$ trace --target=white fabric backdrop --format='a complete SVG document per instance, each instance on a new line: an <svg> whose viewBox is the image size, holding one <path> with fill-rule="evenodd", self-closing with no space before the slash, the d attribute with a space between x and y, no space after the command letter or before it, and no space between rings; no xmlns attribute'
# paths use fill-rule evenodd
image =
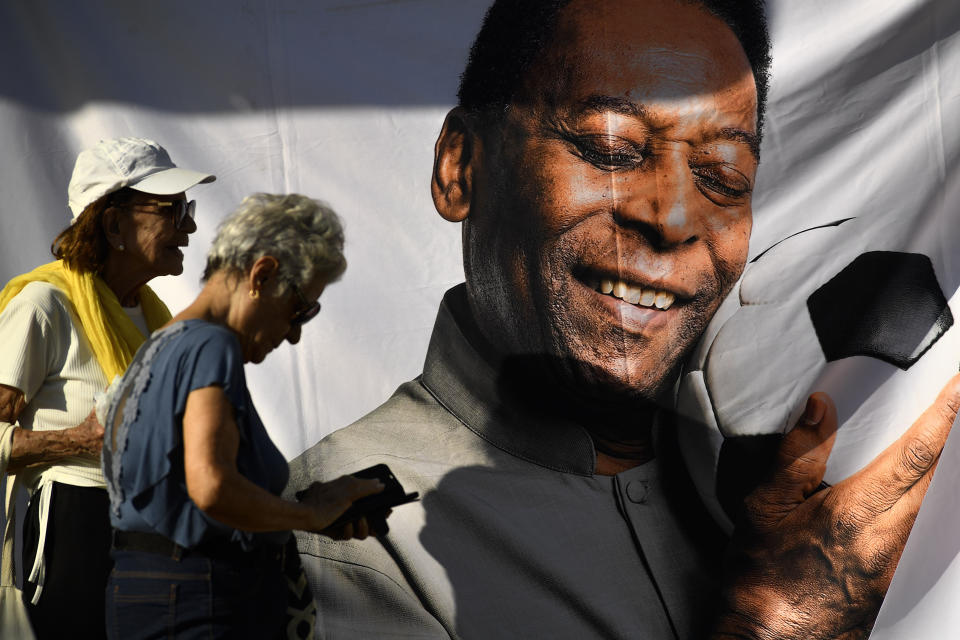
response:
<svg viewBox="0 0 960 640"><path fill-rule="evenodd" d="M482 2L160 2L33 2L26 0L0 3L0 55L3 77L0 87L0 213L3 223L0 281L48 260L50 240L69 222L65 191L76 153L102 138L135 135L160 140L178 164L216 173L218 181L190 191L198 201L198 231L190 240L183 277L156 280L156 288L175 313L197 294L205 253L219 219L251 191L299 192L328 201L346 221L348 272L323 295L324 312L306 327L299 347L282 346L263 366L247 368L254 400L279 447L290 458L334 428L343 426L382 401L401 382L418 374L438 302L444 290L462 279L458 229L435 214L428 194L433 142L456 87L465 52L485 8Z"/></svg>
<svg viewBox="0 0 960 640"><path fill-rule="evenodd" d="M299 192L328 201L346 220L349 268L343 280L324 294L324 312L306 328L300 347L283 347L260 366L247 368L254 399L280 448L291 458L326 433L352 421L382 401L396 385L418 373L441 292L462 278L458 228L437 217L428 196L432 146L488 0L362 0L201 2L53 1L7 0L0 4L0 193L0 281L48 260L50 240L69 222L65 191L76 152L102 138L136 134L161 141L180 165L217 173L218 182L196 188L199 229L188 248L183 277L156 280L156 288L175 312L196 295L204 253L219 219L251 191ZM945 72L960 65L960 6L951 0L781 0L769 3L774 52L773 87L755 203L754 253L795 229L853 215L877 217L877 230L898 242L927 233L945 261L953 258L947 242L956 238L942 215L958 197L947 189L960 152L960 74ZM952 264L938 271L960 277ZM957 280L941 283L952 293Z"/></svg>
<svg viewBox="0 0 960 640"><path fill-rule="evenodd" d="M204 255L218 220L251 191L299 192L328 201L346 221L348 269L343 280L323 294L324 313L306 327L299 347L285 346L248 372L252 395L275 441L288 458L376 406L401 382L418 374L442 291L462 279L458 228L438 218L428 195L432 147L488 0L242 0L238 1L4 0L0 6L0 282L49 260L50 240L69 222L65 191L76 152L102 138L133 135L158 139L180 165L217 174L217 183L196 188L199 228L187 250L184 276L156 281L156 289L175 312L195 296ZM774 0L768 3L774 49L773 83L754 208L753 255L794 231L839 218L859 216L875 220L874 231L896 249L921 249L931 257L948 299L960 284L957 260L960 148L960 3L951 0Z"/></svg>

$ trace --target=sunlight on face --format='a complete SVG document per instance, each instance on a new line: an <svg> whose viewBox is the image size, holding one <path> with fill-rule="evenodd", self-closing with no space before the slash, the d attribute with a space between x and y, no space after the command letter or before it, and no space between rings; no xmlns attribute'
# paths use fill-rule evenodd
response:
<svg viewBox="0 0 960 640"><path fill-rule="evenodd" d="M483 171L464 235L468 285L482 332L509 353L544 355L559 364L562 376L590 394L659 397L672 380L672 374L743 270L751 226L751 195L757 163L757 96L751 68L739 42L727 25L698 6L662 1L637 3L626 0L574 1L563 10L552 45L531 70L523 90L486 148Z"/></svg>

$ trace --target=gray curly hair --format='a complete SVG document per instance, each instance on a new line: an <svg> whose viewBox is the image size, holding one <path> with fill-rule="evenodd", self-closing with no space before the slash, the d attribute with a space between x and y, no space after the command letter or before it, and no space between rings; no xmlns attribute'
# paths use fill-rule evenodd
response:
<svg viewBox="0 0 960 640"><path fill-rule="evenodd" d="M279 261L278 295L285 293L290 285L303 289L317 274L329 282L337 280L347 267L343 253L344 237L341 223L335 212L325 204L299 194L278 195L263 193L256 193L245 198L236 210L221 222L209 252L202 280L206 281L217 271L245 273L259 258L270 254Z"/></svg>

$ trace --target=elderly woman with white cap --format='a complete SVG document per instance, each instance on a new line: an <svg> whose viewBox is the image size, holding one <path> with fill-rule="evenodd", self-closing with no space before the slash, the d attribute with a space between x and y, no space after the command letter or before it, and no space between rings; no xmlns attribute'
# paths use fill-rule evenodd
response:
<svg viewBox="0 0 960 640"><path fill-rule="evenodd" d="M8 471L32 494L24 524L24 597L37 637L104 637L104 590L109 572L111 531L107 495L99 461L103 430L93 414L94 398L115 376L122 374L147 336L170 319L169 310L145 283L158 276L180 274L183 270L183 249L194 230L194 201L187 201L184 192L190 187L215 180L213 175L177 168L166 151L153 141L136 138L106 140L79 154L68 190L73 223L57 236L51 249L58 260L12 279L0 293L0 438L9 445Z"/></svg>

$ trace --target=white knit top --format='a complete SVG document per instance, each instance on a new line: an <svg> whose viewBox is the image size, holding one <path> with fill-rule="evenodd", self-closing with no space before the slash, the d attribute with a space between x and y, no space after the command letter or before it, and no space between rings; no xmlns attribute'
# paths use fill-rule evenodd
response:
<svg viewBox="0 0 960 640"><path fill-rule="evenodd" d="M21 427L38 431L64 429L78 425L86 418L94 404L94 394L105 389L108 382L89 345L72 305L62 291L48 283L34 282L27 285L8 305L0 316L0 383L18 389L24 393L26 405L18 420ZM106 487L98 458L70 457L54 465L31 468L20 473L23 483L33 491L37 489L42 478L82 486Z"/></svg>

